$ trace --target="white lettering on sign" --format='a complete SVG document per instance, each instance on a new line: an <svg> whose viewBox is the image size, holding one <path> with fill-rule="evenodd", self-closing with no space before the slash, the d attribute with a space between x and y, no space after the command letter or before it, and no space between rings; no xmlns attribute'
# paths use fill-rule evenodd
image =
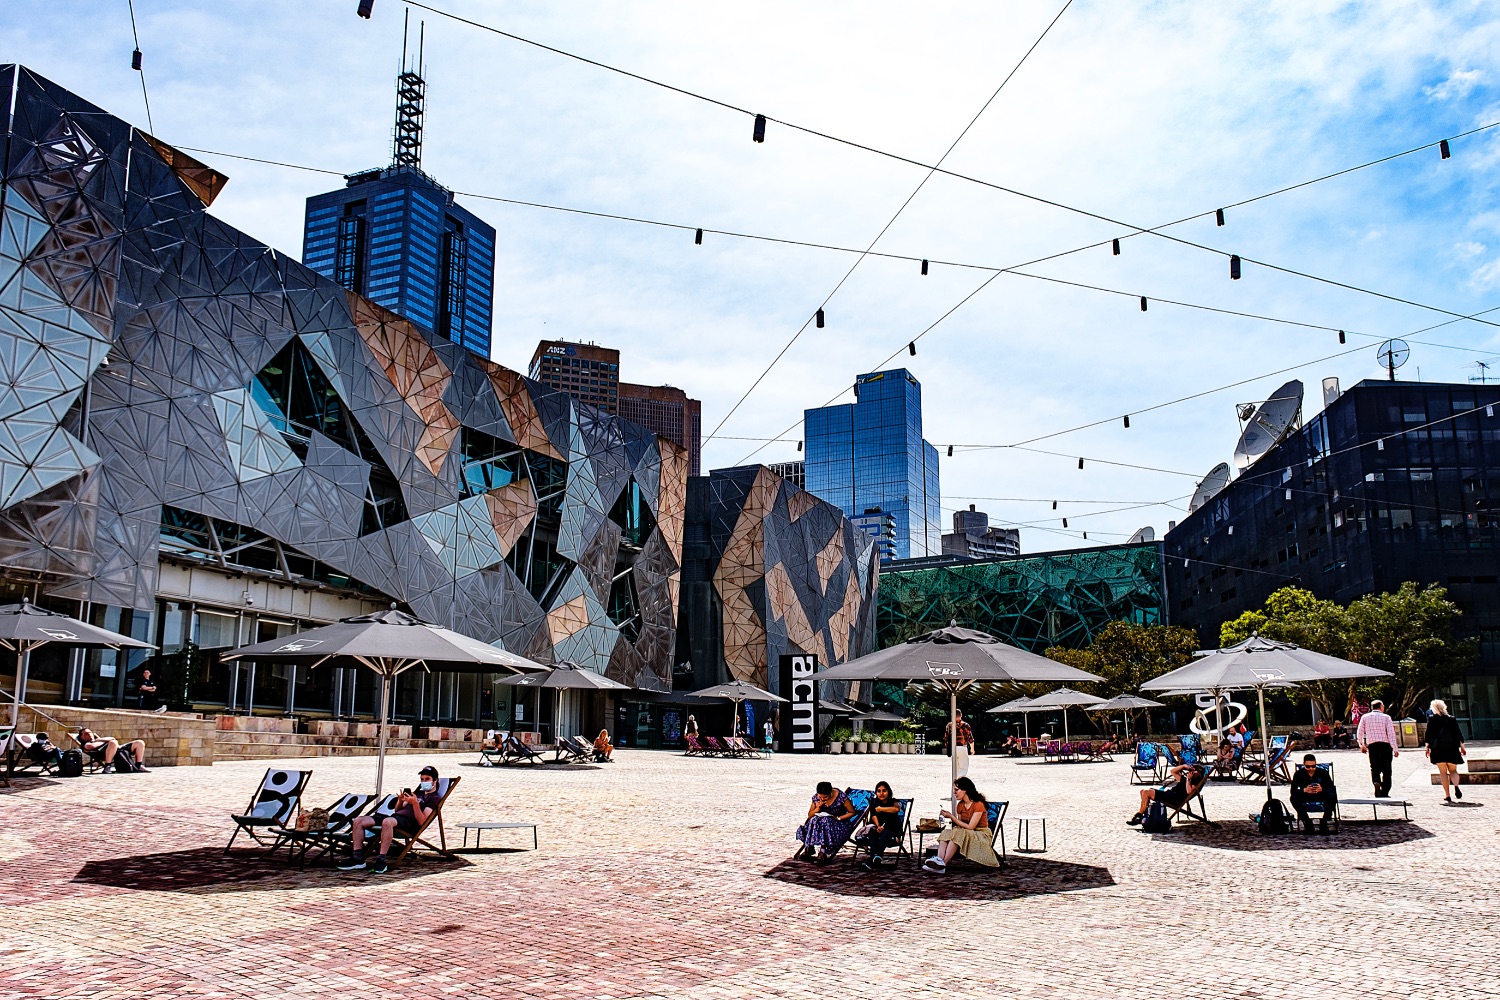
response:
<svg viewBox="0 0 1500 1000"><path fill-rule="evenodd" d="M816 746L815 719L816 707L816 683L812 680L817 661L815 656L795 656L791 658L792 687L789 695L792 703L792 737L794 750L814 750Z"/></svg>
<svg viewBox="0 0 1500 1000"><path fill-rule="evenodd" d="M965 672L963 665L955 662L936 662L928 661L927 666L931 675L935 677L959 677L964 676Z"/></svg>

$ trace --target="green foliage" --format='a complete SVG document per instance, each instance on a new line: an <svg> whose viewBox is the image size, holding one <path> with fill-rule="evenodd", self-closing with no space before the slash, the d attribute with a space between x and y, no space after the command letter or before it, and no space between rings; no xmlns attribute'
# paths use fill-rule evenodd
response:
<svg viewBox="0 0 1500 1000"><path fill-rule="evenodd" d="M846 724L836 724L830 726L825 732L825 740L829 743L849 741L853 739L853 730L851 726Z"/></svg>
<svg viewBox="0 0 1500 1000"><path fill-rule="evenodd" d="M878 739L882 743L901 744L910 744L915 742L914 733L904 728L891 728L879 734Z"/></svg>
<svg viewBox="0 0 1500 1000"><path fill-rule="evenodd" d="M1315 598L1308 590L1284 587L1269 596L1263 609L1247 612L1221 627L1221 645L1233 645L1255 633L1392 672L1394 676L1359 685L1352 682L1327 682L1304 686L1324 717L1346 716L1358 689L1383 698L1393 717L1405 717L1434 688L1459 680L1478 654L1476 639L1455 640L1453 633L1462 609L1447 599L1445 589L1436 585L1424 588L1408 580L1394 593L1367 595L1345 606Z"/></svg>
<svg viewBox="0 0 1500 1000"><path fill-rule="evenodd" d="M1142 683L1188 662L1198 645L1197 637L1191 630L1174 626L1140 625L1125 621L1113 621L1104 627L1086 650L1075 650L1053 647L1046 650L1045 656L1103 677L1103 682L1078 686L1103 697L1139 693Z"/></svg>

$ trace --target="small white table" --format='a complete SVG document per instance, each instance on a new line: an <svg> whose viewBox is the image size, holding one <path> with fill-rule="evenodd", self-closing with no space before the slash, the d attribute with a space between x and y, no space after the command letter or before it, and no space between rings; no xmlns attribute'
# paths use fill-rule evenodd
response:
<svg viewBox="0 0 1500 1000"><path fill-rule="evenodd" d="M1039 853L1045 852L1047 848L1046 829L1046 817L1039 815L1019 815L1015 817L1018 824L1016 849L1018 853L1022 852L1031 853L1030 840L1031 824L1035 822L1040 823L1042 847L1034 852Z"/></svg>
<svg viewBox="0 0 1500 1000"><path fill-rule="evenodd" d="M475 830L476 850L480 847L483 830L523 829L530 828L533 834L533 851L538 849L537 829L538 823L527 821L512 821L506 822L489 821L485 822L462 822L456 825L463 830L463 848L467 849L467 841L469 830Z"/></svg>
<svg viewBox="0 0 1500 1000"><path fill-rule="evenodd" d="M1337 801L1341 811L1343 806L1371 806L1373 819L1378 822L1379 820L1378 808L1382 806L1402 808L1404 820L1410 821L1409 808L1411 804L1408 800L1386 797L1361 797L1345 798L1341 796Z"/></svg>

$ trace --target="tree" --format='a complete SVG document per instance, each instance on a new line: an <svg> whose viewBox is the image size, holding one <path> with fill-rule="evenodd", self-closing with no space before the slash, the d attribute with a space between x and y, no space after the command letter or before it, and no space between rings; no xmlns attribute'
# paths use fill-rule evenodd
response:
<svg viewBox="0 0 1500 1000"><path fill-rule="evenodd" d="M1196 633L1186 628L1158 625L1144 625L1118 620L1109 623L1097 633L1093 642L1087 649L1077 650L1053 647L1044 651L1047 657L1101 676L1103 681L1080 686L1104 697L1122 694L1138 694L1143 682L1188 663L1199 644Z"/></svg>
<svg viewBox="0 0 1500 1000"><path fill-rule="evenodd" d="M1221 626L1221 645L1230 646L1256 634L1390 671L1395 676L1363 684L1366 689L1379 692L1396 718L1405 717L1433 687L1459 680L1478 654L1476 640L1454 640L1453 631L1462 609L1446 599L1446 590L1435 585L1424 589L1414 582L1405 582L1396 592L1365 596L1344 607L1299 588L1284 587L1271 594L1262 610L1246 612ZM1330 681L1303 685L1324 718L1348 715L1360 684L1353 681Z"/></svg>

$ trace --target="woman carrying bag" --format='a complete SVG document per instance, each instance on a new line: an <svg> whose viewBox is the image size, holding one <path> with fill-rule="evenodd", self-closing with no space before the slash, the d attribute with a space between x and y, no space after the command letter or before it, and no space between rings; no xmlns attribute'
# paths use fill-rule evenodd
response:
<svg viewBox="0 0 1500 1000"><path fill-rule="evenodd" d="M1426 738L1426 753L1430 762L1436 765L1443 790L1445 804L1451 804L1454 799L1463 799L1457 768L1465 761L1466 749L1458 722L1449 714L1445 701L1433 700L1430 704L1431 715L1427 721Z"/></svg>

